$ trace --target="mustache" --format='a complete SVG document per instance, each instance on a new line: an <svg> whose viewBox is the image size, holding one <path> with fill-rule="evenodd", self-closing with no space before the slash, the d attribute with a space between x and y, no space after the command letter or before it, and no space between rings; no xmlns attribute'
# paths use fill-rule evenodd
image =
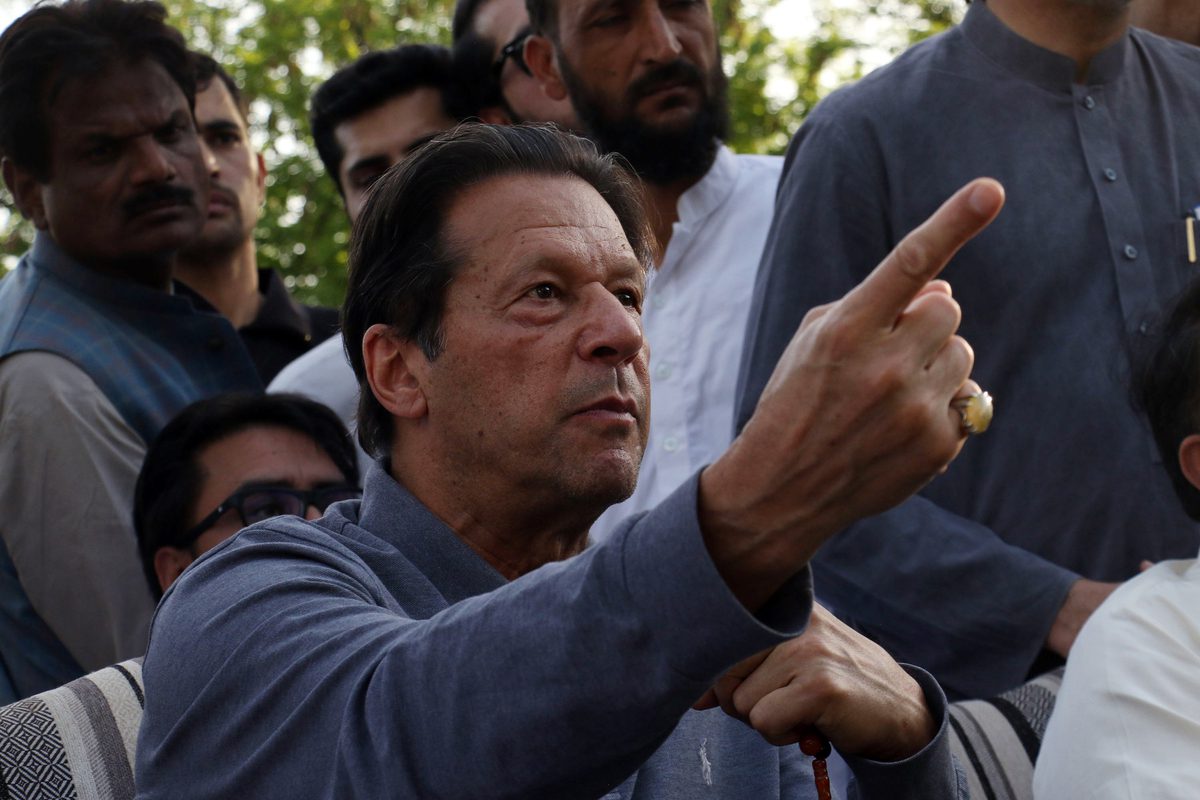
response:
<svg viewBox="0 0 1200 800"><path fill-rule="evenodd" d="M703 88L705 84L704 75L694 64L683 59L678 59L642 76L631 84L627 90L627 98L631 103L654 93L668 86L677 85L697 86Z"/></svg>
<svg viewBox="0 0 1200 800"><path fill-rule="evenodd" d="M157 207L171 205L194 205L194 190L179 186L158 185L144 190L124 201L122 205L122 210L127 218L132 218Z"/></svg>

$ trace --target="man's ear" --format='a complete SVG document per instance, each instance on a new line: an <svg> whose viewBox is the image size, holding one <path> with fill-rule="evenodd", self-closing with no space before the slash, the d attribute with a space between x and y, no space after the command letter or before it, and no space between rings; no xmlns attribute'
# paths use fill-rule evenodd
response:
<svg viewBox="0 0 1200 800"><path fill-rule="evenodd" d="M160 588L164 592L194 560L189 550L169 546L165 546L158 549L154 555L153 564Z"/></svg>
<svg viewBox="0 0 1200 800"><path fill-rule="evenodd" d="M1179 465L1186 479L1196 488L1200 490L1200 434L1193 434L1188 436L1181 442L1178 452Z"/></svg>
<svg viewBox="0 0 1200 800"><path fill-rule="evenodd" d="M395 417L406 419L420 419L428 414L428 405L423 383L428 377L428 361L417 344L399 336L390 325L374 324L364 334L362 349L366 376L372 391L379 403Z"/></svg>
<svg viewBox="0 0 1200 800"><path fill-rule="evenodd" d="M500 125L509 125L513 124L512 120L505 110L499 106L489 106L478 110L478 116L480 121L487 124Z"/></svg>
<svg viewBox="0 0 1200 800"><path fill-rule="evenodd" d="M42 184L29 172L19 167L7 157L0 160L0 169L3 173L3 178L21 214L40 230L48 230L42 192Z"/></svg>
<svg viewBox="0 0 1200 800"><path fill-rule="evenodd" d="M257 177L256 182L258 197L258 201L260 208L265 202L267 170L264 157L261 152L256 151L255 155L257 167Z"/></svg>
<svg viewBox="0 0 1200 800"><path fill-rule="evenodd" d="M552 99L561 101L567 99L568 94L561 76L553 44L546 36L532 35L526 40L524 52L525 62L541 85L543 92Z"/></svg>

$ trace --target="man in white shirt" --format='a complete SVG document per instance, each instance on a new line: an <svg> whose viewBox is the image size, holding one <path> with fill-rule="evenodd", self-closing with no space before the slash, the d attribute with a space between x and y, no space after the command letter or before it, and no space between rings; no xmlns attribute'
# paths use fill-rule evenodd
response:
<svg viewBox="0 0 1200 800"><path fill-rule="evenodd" d="M1059 696L1044 738L1035 773L1034 788L1036 798L1178 798L1194 796L1200 774L1195 756L1200 749L1200 580L1200 560L1163 561L1118 588L1086 622L1071 651ZM1200 521L1200 292L1200 284L1195 284L1182 296L1162 330L1157 347L1142 369L1139 392L1165 466L1187 514Z"/></svg>
<svg viewBox="0 0 1200 800"><path fill-rule="evenodd" d="M607 510L592 528L592 536L603 537L623 518L657 504L698 469L718 457L731 441L735 384L755 275L773 212L775 189L782 166L781 157L735 155L721 142L728 132L727 79L722 71L713 19L707 3L662 4L655 0L640 0L618 8L535 0L528 5L535 35L526 44L525 59L550 97L569 97L589 137L604 151L622 153L643 180L646 204L658 245L656 268L649 277L643 321L652 356L651 375L654 397L650 435L636 491L628 500Z"/></svg>

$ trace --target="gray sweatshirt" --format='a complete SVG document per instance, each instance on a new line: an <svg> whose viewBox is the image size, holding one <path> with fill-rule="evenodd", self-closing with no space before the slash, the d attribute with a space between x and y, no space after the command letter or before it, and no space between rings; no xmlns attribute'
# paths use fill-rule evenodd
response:
<svg viewBox="0 0 1200 800"><path fill-rule="evenodd" d="M517 798L813 798L812 772L794 747L777 749L720 711L692 712L689 707L731 663L802 633L812 605L808 573L793 578L757 615L750 615L729 592L705 551L696 517L697 481L692 479L656 509L623 527L603 544L509 583L386 473L379 467L369 473L363 500L337 504L318 522L279 517L247 529L202 558L174 584L157 610L144 669L147 702L135 767L140 798L190 797ZM850 760L867 797L936 799L967 796L945 742L945 702L931 678L920 676L943 730L925 750L904 762L886 765Z"/></svg>

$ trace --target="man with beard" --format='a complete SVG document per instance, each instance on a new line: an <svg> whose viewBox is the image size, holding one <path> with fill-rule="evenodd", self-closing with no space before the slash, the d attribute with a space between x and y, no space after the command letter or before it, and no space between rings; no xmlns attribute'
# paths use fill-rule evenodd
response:
<svg viewBox="0 0 1200 800"><path fill-rule="evenodd" d="M253 359L264 383L269 382L285 365L337 332L337 309L301 305L291 298L280 277L273 270L257 268L254 231L265 197L266 167L262 156L250 143L245 104L236 83L217 62L207 55L195 53L197 93L194 111L210 173L211 185L205 225L199 237L179 253L175 277L234 324Z"/></svg>
<svg viewBox="0 0 1200 800"><path fill-rule="evenodd" d="M621 153L641 178L650 222L657 242L656 268L649 277L643 321L654 363L651 371L654 393L650 438L635 493L628 500L609 509L593 527L593 534L603 538L622 518L657 504L701 466L712 461L729 444L737 368L758 258L767 235L782 158L735 155L720 142L728 130L726 87L711 12L706 2L664 3L654 0L609 4L530 0L528 8L535 35L526 43L525 58L550 97L569 98L588 135L603 151Z"/></svg>
<svg viewBox="0 0 1200 800"><path fill-rule="evenodd" d="M189 300L173 294L171 278L178 251L202 230L209 183L192 114L194 79L182 35L164 24L165 11L158 3L96 0L37 6L0 35L0 148L4 180L21 212L38 229L32 248L0 285L0 503L0 700L26 696L143 652L153 603L142 578L129 511L146 444L184 405L225 390L261 390L261 384L234 328L220 315L197 312Z"/></svg>
<svg viewBox="0 0 1200 800"><path fill-rule="evenodd" d="M1019 684L1039 658L1065 658L1082 623L1117 584L1137 573L1141 561L1194 556L1200 543L1200 528L1181 511L1160 465L1146 421L1129 403L1130 354L1142 348L1162 312L1196 272L1200 197L1200 50L1130 28L1128 0L990 0L972 3L960 27L914 47L887 67L826 99L806 121L792 144L770 239L764 253L746 345L739 418L750 417L775 361L803 316L852 285L964 175L991 175L1003 181L1012 200L994 227L962 251L946 274L964 311L964 329L978 352L977 371L1005 412L992 433L915 498L889 513L859 524L817 558L818 594L902 659L928 667L951 692L983 697Z"/></svg>

